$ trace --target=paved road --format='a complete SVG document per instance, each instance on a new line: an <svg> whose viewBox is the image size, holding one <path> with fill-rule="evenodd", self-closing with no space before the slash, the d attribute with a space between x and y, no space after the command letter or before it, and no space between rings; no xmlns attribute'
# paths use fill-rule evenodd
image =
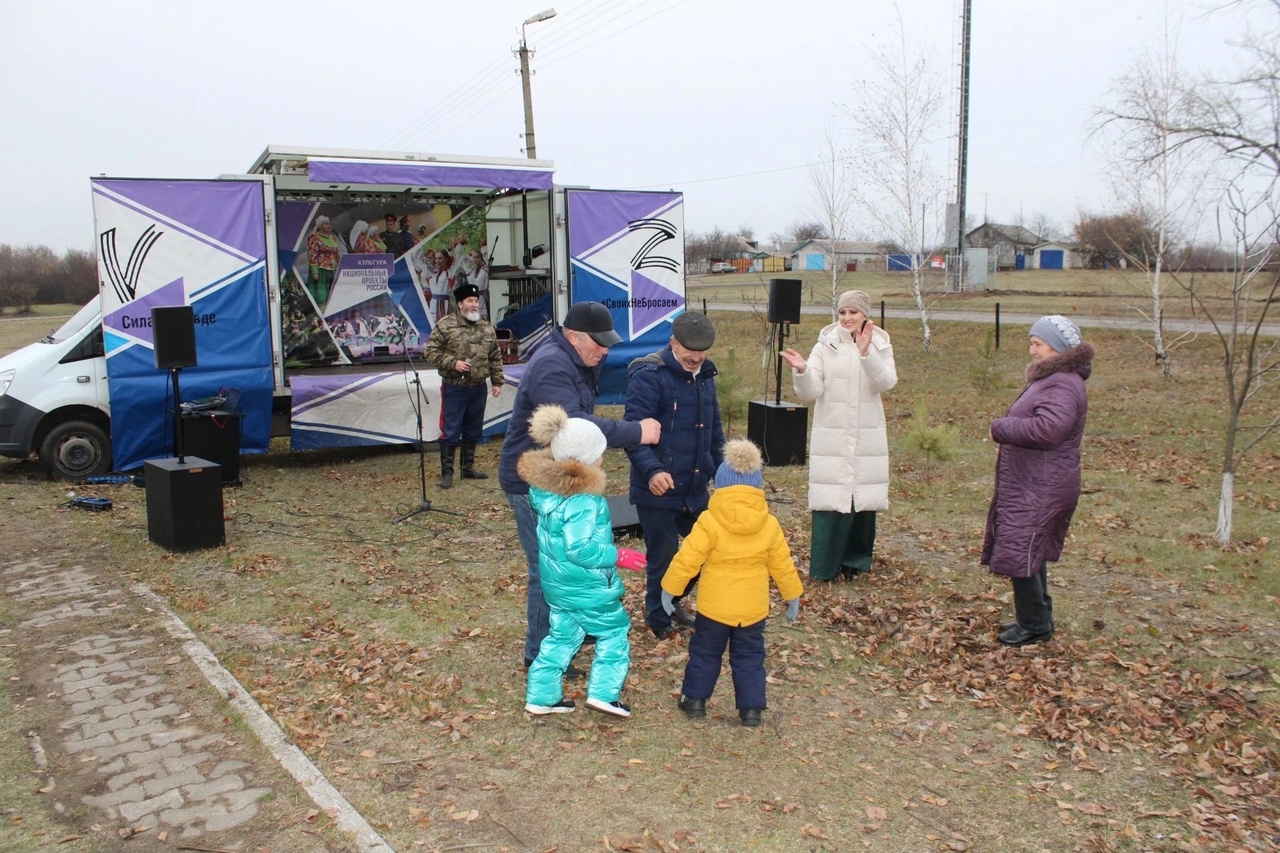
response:
<svg viewBox="0 0 1280 853"><path fill-rule="evenodd" d="M1071 319L1082 327L1095 327L1141 331L1149 331L1149 325L1142 318L1093 317L1086 315L1072 314ZM931 320L937 322L966 322L995 324L995 310L947 310L931 311ZM1202 334L1213 334L1212 325L1206 320L1167 319L1164 324L1167 331L1174 332L1191 331ZM1030 326L1043 314L1000 312L1001 327ZM906 320L918 323L920 315L914 309L886 308L884 314L885 319ZM761 310L758 306L736 303L707 303L708 310L735 311L756 311ZM830 316L829 310L824 306L803 306L801 314ZM1263 324L1263 335L1280 338L1280 322ZM879 318L880 313L878 305L873 305L873 319ZM1251 331L1251 325L1245 329Z"/></svg>

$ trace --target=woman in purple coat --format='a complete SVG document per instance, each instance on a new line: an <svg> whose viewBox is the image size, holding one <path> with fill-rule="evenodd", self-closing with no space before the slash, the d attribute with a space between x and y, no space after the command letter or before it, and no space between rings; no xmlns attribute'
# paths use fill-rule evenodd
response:
<svg viewBox="0 0 1280 853"><path fill-rule="evenodd" d="M1054 315L1040 318L1030 329L1030 361L1026 373L1027 384L1004 416L993 421L989 431L998 446L995 487L987 521L981 563L993 573L1009 576L1013 587L1016 621L1000 633L998 642L1014 648L1050 640L1055 629L1047 576L1047 563L1058 561L1081 490L1081 443L1087 415L1086 381L1091 373L1094 348L1082 340L1078 327L1065 317Z"/></svg>

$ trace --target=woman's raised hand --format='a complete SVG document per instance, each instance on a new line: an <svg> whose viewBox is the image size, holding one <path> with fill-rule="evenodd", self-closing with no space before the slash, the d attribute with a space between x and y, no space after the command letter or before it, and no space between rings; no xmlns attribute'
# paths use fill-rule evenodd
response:
<svg viewBox="0 0 1280 853"><path fill-rule="evenodd" d="M803 356L794 349L789 348L781 351L780 356L795 370L800 373L804 373L807 367L807 363Z"/></svg>
<svg viewBox="0 0 1280 853"><path fill-rule="evenodd" d="M862 356L867 356L872 339L872 333L874 326L870 320L864 322L854 339L859 351Z"/></svg>

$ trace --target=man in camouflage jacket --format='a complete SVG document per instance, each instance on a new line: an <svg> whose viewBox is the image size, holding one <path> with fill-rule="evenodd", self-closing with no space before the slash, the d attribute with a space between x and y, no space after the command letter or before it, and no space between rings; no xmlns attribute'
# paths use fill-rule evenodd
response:
<svg viewBox="0 0 1280 853"><path fill-rule="evenodd" d="M453 291L458 310L442 318L432 330L426 346L425 359L437 369L442 379L442 403L440 447L441 461L441 489L452 487L457 448L461 445L461 476L465 479L487 479L487 475L475 469L475 447L483 431L487 378L492 396L500 396L504 380L501 357L494 327L482 319L479 312L479 290L474 284L462 284Z"/></svg>

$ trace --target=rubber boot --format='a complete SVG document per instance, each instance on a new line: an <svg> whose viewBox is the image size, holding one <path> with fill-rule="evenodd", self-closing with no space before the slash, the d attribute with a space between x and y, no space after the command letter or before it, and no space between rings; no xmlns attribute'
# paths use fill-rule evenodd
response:
<svg viewBox="0 0 1280 853"><path fill-rule="evenodd" d="M474 442L469 442L464 440L461 445L461 456L460 460L461 468L461 475L463 479L483 480L488 479L487 474L475 470L474 466L476 445Z"/></svg>
<svg viewBox="0 0 1280 853"><path fill-rule="evenodd" d="M455 464L456 445L452 446L440 443L441 467L441 471L440 488L445 489L452 488Z"/></svg>

